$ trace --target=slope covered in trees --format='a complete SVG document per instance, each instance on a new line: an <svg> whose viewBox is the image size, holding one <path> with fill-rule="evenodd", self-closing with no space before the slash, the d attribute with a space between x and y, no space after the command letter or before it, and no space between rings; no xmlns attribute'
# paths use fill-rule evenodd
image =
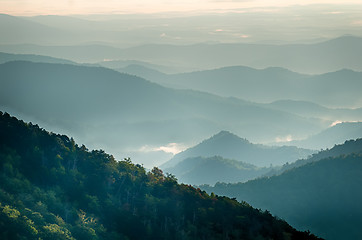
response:
<svg viewBox="0 0 362 240"><path fill-rule="evenodd" d="M214 187L206 186L201 187L206 191L231 197L235 197L239 200L244 200L258 208L267 209L273 214L286 220L293 226L299 229L309 229L314 233L327 239L333 240L342 239L361 239L362 237L360 229L362 212L361 202L362 198L361 183L362 185L362 169L361 140L349 141L328 151L324 151L312 157L309 163L303 165L301 161L296 163L302 164L302 166L290 169L279 175L253 180L245 183L231 184L222 183L216 184Z"/></svg>
<svg viewBox="0 0 362 240"><path fill-rule="evenodd" d="M0 239L7 239L175 239L318 239L306 232L298 232L283 221L274 218L269 213L254 209L245 202L240 203L226 197L218 197L186 185L179 185L173 176L163 174L161 170L155 168L149 173L142 166L132 164L129 159L118 161L101 150L90 151L84 146L79 146L66 136L48 132L31 123L25 123L5 113L0 113Z"/></svg>
<svg viewBox="0 0 362 240"><path fill-rule="evenodd" d="M289 163L285 164L280 168L275 168L266 174L266 176L278 175L288 170L302 166L312 162L318 161L325 158L337 157L341 155L347 155L355 153L356 154L361 154L362 152L362 138L358 139L345 141L343 144L335 145L333 148L329 149L323 150L317 153L306 159L300 159L290 164Z"/></svg>

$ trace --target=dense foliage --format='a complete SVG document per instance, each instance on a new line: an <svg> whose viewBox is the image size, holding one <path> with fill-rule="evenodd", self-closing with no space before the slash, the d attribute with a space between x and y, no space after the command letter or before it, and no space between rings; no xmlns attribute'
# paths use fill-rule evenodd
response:
<svg viewBox="0 0 362 240"><path fill-rule="evenodd" d="M167 239L318 239L306 232L298 232L284 221L276 219L269 213L254 209L246 203L227 198L211 195L187 185L179 185L172 175L165 175L158 167L147 173L141 165L132 164L130 160L118 161L101 150L90 151L84 146L79 146L66 136L48 132L31 123L25 123L0 111L0 239Z"/></svg>

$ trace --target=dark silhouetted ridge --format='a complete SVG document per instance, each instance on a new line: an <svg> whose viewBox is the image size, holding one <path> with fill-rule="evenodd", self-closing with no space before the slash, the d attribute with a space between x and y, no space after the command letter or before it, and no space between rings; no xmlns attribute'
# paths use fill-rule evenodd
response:
<svg viewBox="0 0 362 240"><path fill-rule="evenodd" d="M244 200L256 207L268 210L279 217L286 220L298 229L309 229L314 233L331 240L348 239L362 239L360 228L362 221L362 208L360 203L362 200L362 192L360 188L362 181L362 139L346 141L343 145L338 145L329 150L323 151L314 155L309 160L297 161L295 164L285 165L284 170L280 175L262 178L238 184L217 183L215 187L203 186L202 189L221 195L235 197L239 200Z"/></svg>

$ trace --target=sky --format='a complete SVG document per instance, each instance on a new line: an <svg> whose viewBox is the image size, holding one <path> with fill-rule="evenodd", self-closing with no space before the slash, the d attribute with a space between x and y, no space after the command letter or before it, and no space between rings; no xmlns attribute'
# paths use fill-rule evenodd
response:
<svg viewBox="0 0 362 240"><path fill-rule="evenodd" d="M296 5L323 4L355 4L362 5L362 0L305 0L301 1L291 0L280 0L276 1L264 0L0 0L0 12L6 14L22 16L41 15L61 15L84 14L123 14L146 13L173 12L201 12L228 11L243 8L257 8L282 7Z"/></svg>

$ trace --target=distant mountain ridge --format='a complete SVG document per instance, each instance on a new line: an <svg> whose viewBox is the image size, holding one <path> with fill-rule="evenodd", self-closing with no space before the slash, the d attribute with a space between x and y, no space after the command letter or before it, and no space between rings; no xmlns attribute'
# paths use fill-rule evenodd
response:
<svg viewBox="0 0 362 240"><path fill-rule="evenodd" d="M305 149L301 149L294 147L271 147L258 144L251 144L249 141L227 131L222 131L210 138L205 140L199 144L175 155L174 157L160 167L166 170L173 167L178 163L188 158L197 157L207 157L220 156L224 158L236 160L262 167L267 167L271 165L281 165L289 161L290 162L302 158L304 158L313 153L313 151Z"/></svg>
<svg viewBox="0 0 362 240"><path fill-rule="evenodd" d="M266 105L272 108L293 113L301 116L310 117L316 117L324 119L329 119L329 120L333 119L341 121L358 121L362 116L362 108L354 108L350 109L342 108L328 108L309 101L282 100L279 100Z"/></svg>
<svg viewBox="0 0 362 240"><path fill-rule="evenodd" d="M362 87L362 72L358 72L346 69L317 75L311 75L301 74L282 68L272 68L258 69L242 66L230 66L216 69L169 75L157 73L140 67L138 71L134 69L130 71L131 73L165 86L181 89L190 89L207 92L221 96L228 97L235 97L248 100L254 102L268 103L283 100L307 101L334 108L339 107L353 108L362 106L362 98L359 91Z"/></svg>
<svg viewBox="0 0 362 240"><path fill-rule="evenodd" d="M225 43L195 43L195 40L183 42L180 46L171 38L163 38L159 36L167 29L158 20L160 27L156 29L151 26L146 27L156 33L151 35L138 29L139 21L132 21L132 28L124 20L112 21L94 21L65 16L18 17L2 14L0 18L0 31L8 33L0 35L0 51L6 52L48 55L54 57L68 59L76 62L89 63L100 62L106 60L133 60L179 68L180 72L208 69L239 65L256 68L281 67L289 69L296 72L316 74L335 71L346 68L358 71L362 71L360 64L362 57L362 38L353 36L345 36L317 43L307 44L289 44ZM121 47L125 45L129 47L124 49L118 48L113 46ZM147 37L147 41L139 40ZM147 44L149 43L161 43L159 44Z"/></svg>
<svg viewBox="0 0 362 240"><path fill-rule="evenodd" d="M357 70L362 70L356 60L360 58L357 54L361 53L362 38L353 36L343 36L338 38L318 43L310 44L288 44L282 45L243 43L236 43L196 44L185 46L180 46L156 44L152 44L126 49L124 51L125 56L133 56L139 60L149 61L153 57L155 62L165 61L167 59L175 64L200 66L201 69L207 69L226 66L241 65L257 68L276 67L283 67L297 72L308 73L319 73L334 71L345 68L351 68ZM172 58L167 57L165 53L172 53ZM332 57L334 61L326 61ZM293 55L292 62L290 56Z"/></svg>
<svg viewBox="0 0 362 240"><path fill-rule="evenodd" d="M50 63L69 64L78 64L74 62L69 60L56 58L46 56L30 54L13 54L0 52L0 64L5 63L11 61L26 61L35 62Z"/></svg>
<svg viewBox="0 0 362 240"><path fill-rule="evenodd" d="M24 43L26 38L27 43L31 43L35 41L42 44L50 44L53 40L55 43L57 38L64 38L68 32L64 30L62 30L44 25L44 24L28 21L21 18L5 14L0 14L0 28L2 33L0 37L0 44L15 44Z"/></svg>
<svg viewBox="0 0 362 240"><path fill-rule="evenodd" d="M283 106L275 104L286 99L302 101L310 101L324 105L348 107L361 106L362 102L356 89L362 87L360 81L362 73L356 72L349 70L344 70L318 75L308 75L296 73L282 68L277 68L255 69L249 67L239 66L233 66L210 70L178 74L166 74L140 64L152 66L151 64L134 61L125 61L120 65L130 63L122 68L117 68L117 63L100 62L99 65L110 67L118 71L141 77L164 86L180 89L190 89L207 92L221 96L228 97L235 97L255 102L274 102L271 106L284 111ZM73 64L79 64L69 60L39 55L29 54L13 54L0 52L0 63L19 60L26 61L50 63ZM331 99L330 95L334 96L339 95L339 99ZM321 89L333 94L325 95ZM168 68L155 65L154 67L163 68ZM83 45L84 51L88 51Z"/></svg>

